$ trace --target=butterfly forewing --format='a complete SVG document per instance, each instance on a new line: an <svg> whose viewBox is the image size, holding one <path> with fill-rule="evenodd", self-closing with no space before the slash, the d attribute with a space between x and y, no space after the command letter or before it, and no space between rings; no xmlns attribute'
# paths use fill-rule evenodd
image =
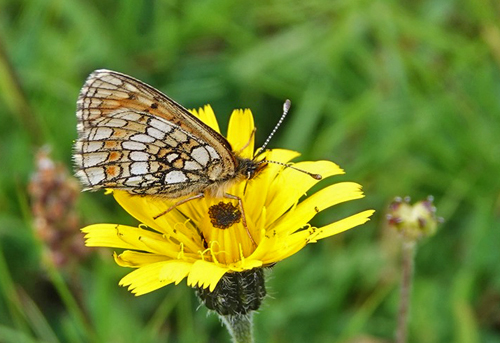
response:
<svg viewBox="0 0 500 343"><path fill-rule="evenodd" d="M233 178L237 167L238 162L226 139L195 117L184 108L162 93L142 82L123 74L106 70L97 70L90 75L82 89L77 103L78 139L75 145L74 157L77 168L77 174L88 189L114 188L127 190L136 194L154 194L174 198L193 193L198 193L214 183Z"/></svg>

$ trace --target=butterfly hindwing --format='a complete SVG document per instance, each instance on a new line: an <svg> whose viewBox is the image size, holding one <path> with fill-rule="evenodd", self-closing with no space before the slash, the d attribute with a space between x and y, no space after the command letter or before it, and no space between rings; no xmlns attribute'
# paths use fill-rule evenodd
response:
<svg viewBox="0 0 500 343"><path fill-rule="evenodd" d="M74 156L77 167L77 174L84 184L90 189L112 188L123 189L136 194L154 194L174 198L191 193L200 192L215 181L231 178L235 172L237 162L226 139L195 117L184 108L162 93L140 81L120 73L104 70L98 70L90 75L82 89L77 103L78 135Z"/></svg>

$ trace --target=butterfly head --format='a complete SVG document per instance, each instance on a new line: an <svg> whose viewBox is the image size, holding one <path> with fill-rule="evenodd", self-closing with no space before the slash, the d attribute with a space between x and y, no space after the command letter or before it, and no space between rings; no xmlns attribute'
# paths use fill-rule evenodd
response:
<svg viewBox="0 0 500 343"><path fill-rule="evenodd" d="M267 161L263 160L260 161L253 159L240 158L239 161L238 170L238 174L247 179L248 180L253 179L260 171L266 167L267 163Z"/></svg>

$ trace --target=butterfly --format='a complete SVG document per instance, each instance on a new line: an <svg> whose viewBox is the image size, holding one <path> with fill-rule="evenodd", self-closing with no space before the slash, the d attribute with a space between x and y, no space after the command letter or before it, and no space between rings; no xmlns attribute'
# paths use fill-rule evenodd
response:
<svg viewBox="0 0 500 343"><path fill-rule="evenodd" d="M219 194L233 181L253 178L259 170L265 166L265 162L240 157L237 153L233 152L230 144L224 137L193 115L186 109L156 89L130 76L109 70L96 70L89 76L80 92L77 103L78 137L74 149L74 159L77 169L76 174L89 191L105 188L123 189L133 194L162 196L168 198L178 198L191 194L198 194L206 191L212 194Z"/></svg>
<svg viewBox="0 0 500 343"><path fill-rule="evenodd" d="M242 203L239 197L224 192L234 182L252 179L269 163L283 163L265 160L259 157L264 148L287 113L290 106L289 100L285 103L283 115L275 128L262 147L253 159L243 158L233 151L229 142L220 134L204 123L179 104L158 90L130 76L118 72L101 69L90 74L80 92L77 102L77 126L78 138L75 143L73 156L76 167L76 175L85 186L85 190L95 190L108 188L124 190L134 195L153 195L173 199L189 197L180 201L156 218L183 203L208 194L218 197L223 196L238 200L243 213L242 223L246 224ZM316 178L322 176L305 172ZM287 164L282 165L293 168Z"/></svg>

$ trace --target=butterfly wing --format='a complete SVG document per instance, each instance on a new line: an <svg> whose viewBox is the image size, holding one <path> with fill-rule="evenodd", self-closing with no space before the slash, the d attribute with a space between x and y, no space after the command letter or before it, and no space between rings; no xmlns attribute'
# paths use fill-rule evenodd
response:
<svg viewBox="0 0 500 343"><path fill-rule="evenodd" d="M107 70L96 70L89 76L80 93L77 103L78 139L75 145L74 158L77 170L76 174L90 190L106 188L123 189L135 194L154 194L174 198L188 194L201 192L211 184L233 178L238 162L225 138L195 117L180 105L159 91L148 85L127 75Z"/></svg>

